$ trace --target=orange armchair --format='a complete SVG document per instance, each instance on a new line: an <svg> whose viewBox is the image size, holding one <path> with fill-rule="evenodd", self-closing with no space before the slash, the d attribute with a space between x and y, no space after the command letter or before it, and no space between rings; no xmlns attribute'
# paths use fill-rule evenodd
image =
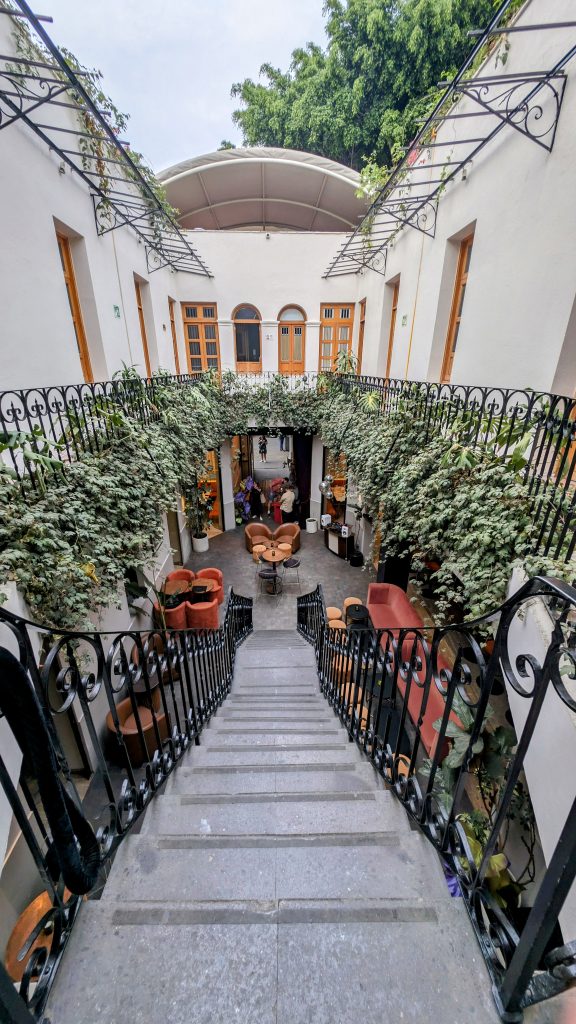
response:
<svg viewBox="0 0 576 1024"><path fill-rule="evenodd" d="M166 581L175 580L183 580L191 584L195 578L195 574L193 571L183 568L178 568L169 573L166 577Z"/></svg>
<svg viewBox="0 0 576 1024"><path fill-rule="evenodd" d="M143 745L139 734L131 698L127 698L118 703L116 708L120 729L131 764L135 767L139 767L147 760L152 758L158 746L154 724L155 717L161 741L167 740L169 733L169 729L165 714L160 710L161 706L160 693L158 687L152 691L152 706L154 710L154 717L151 710L144 706L139 706L138 710L144 741ZM106 715L106 724L109 732L116 737L116 730L111 710Z"/></svg>
<svg viewBox="0 0 576 1024"><path fill-rule="evenodd" d="M185 609L187 628L192 629L218 629L219 624L218 601L215 597L211 602L200 602L193 604L186 601L182 607Z"/></svg>
<svg viewBox="0 0 576 1024"><path fill-rule="evenodd" d="M210 579L216 581L219 587L211 592L211 597L216 597L218 604L222 604L224 600L224 595L223 574L218 568L206 568L198 571L197 576L197 580L206 579Z"/></svg>
<svg viewBox="0 0 576 1024"><path fill-rule="evenodd" d="M291 543L293 553L300 549L300 525L293 523L286 523L276 529L273 536L276 542L284 542Z"/></svg>
<svg viewBox="0 0 576 1024"><path fill-rule="evenodd" d="M183 603L172 609L164 609L164 618L167 629L182 630L187 628L185 605ZM160 628L164 628L163 624L162 613L157 603L154 603L154 621Z"/></svg>
<svg viewBox="0 0 576 1024"><path fill-rule="evenodd" d="M255 523L251 523L246 525L244 534L245 538L245 544L248 551L252 554L253 544L256 542L254 538L263 537L267 540L272 540L272 533L269 528L259 521Z"/></svg>

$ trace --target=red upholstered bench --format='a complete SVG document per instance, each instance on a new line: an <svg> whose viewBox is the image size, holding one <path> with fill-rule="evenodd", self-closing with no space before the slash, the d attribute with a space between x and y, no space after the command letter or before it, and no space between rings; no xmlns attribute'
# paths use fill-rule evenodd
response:
<svg viewBox="0 0 576 1024"><path fill-rule="evenodd" d="M387 629L397 631L404 628L421 630L424 626L422 619L410 601L407 594L399 586L384 584L369 584L366 604L375 629ZM430 757L434 753L438 734L434 728L434 722L444 715L445 701L432 680L427 704L420 732L422 743ZM412 683L408 704L408 712L414 724L418 721L424 690ZM412 648L412 640L408 636L403 645L402 656L409 659ZM438 659L438 669L450 669L450 664L439 654ZM398 689L404 696L406 685L398 673ZM451 711L450 720L461 727L460 719ZM386 637L382 637L382 643L386 644ZM446 754L449 747L446 743Z"/></svg>

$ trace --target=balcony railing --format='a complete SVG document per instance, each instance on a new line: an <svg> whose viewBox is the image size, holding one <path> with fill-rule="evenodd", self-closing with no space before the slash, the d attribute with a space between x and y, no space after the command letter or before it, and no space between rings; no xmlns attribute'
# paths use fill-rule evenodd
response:
<svg viewBox="0 0 576 1024"><path fill-rule="evenodd" d="M534 550L555 558L571 559L576 548L576 399L545 392L388 379L379 377L334 374L332 378L354 399L369 391L379 395L375 413L385 417L401 410L409 411L423 423L424 437L436 432L447 436L457 425L469 448L488 449L505 458L523 436L527 441L523 477L531 495L538 532ZM80 457L83 451L96 452L123 427L117 413L123 413L145 424L159 418L158 388L196 385L203 375L161 376L149 379L127 378L99 383L0 392L0 440L21 435L22 443L5 452L18 476L34 483L37 465L36 457L44 454L64 464ZM279 381L292 392L314 392L327 375L311 373L281 377L274 373L227 374L223 378L226 387L232 378L236 389L270 386Z"/></svg>
<svg viewBox="0 0 576 1024"><path fill-rule="evenodd" d="M114 634L60 631L56 634L0 609L0 719L3 715L24 757L21 774L6 755L13 745L5 732L0 760L0 789L13 815L12 845L23 843L22 870L31 898L41 892L44 903L40 916L21 937L19 956L11 966L11 982L19 982L22 1015L26 1004L32 1013L40 1016L84 893L97 898L114 853L191 745L199 743L202 731L226 696L231 685L236 649L252 630L252 599L239 596L230 589L223 626L215 631L130 630ZM64 749L74 735L74 754L85 759L92 779L82 801ZM0 1018L4 1019L11 988L0 967Z"/></svg>
<svg viewBox="0 0 576 1024"><path fill-rule="evenodd" d="M539 744L551 701L562 701L573 714L576 710L576 590L552 578L533 578L492 615L469 624L430 629L329 629L321 587L298 599L298 630L315 648L321 690L356 744L392 789L413 822L438 850L455 893L463 897L492 980L495 999L503 1021L521 1021L523 1008L559 993L572 982L576 961L576 943L563 944L557 923L576 874L576 798L571 806L546 867L537 873L534 855L537 831L523 768ZM498 700L505 686L527 706L519 736L506 736L506 724L498 726ZM525 618L540 603L549 626L543 634L525 629ZM523 883L530 883L530 906L522 912L518 904ZM498 621L491 655L481 638ZM572 782L559 774L555 784L572 788Z"/></svg>

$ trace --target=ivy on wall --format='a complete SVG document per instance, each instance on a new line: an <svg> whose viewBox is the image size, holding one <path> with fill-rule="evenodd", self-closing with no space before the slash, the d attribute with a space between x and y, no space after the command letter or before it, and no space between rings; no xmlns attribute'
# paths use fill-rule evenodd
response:
<svg viewBox="0 0 576 1024"><path fill-rule="evenodd" d="M531 498L520 476L517 456L502 459L491 451L472 452L454 436L429 435L409 407L385 417L375 415L371 394L344 393L337 381L319 377L317 387L277 375L262 385L234 374L206 375L194 386L168 384L159 373L155 391L154 422L144 425L121 407L99 411L89 429L102 435L94 449L56 473L47 474L42 488L22 487L6 470L0 473L0 581L16 581L35 619L54 628L86 628L97 614L114 603L128 567L152 568L163 536L163 515L175 506L179 492L190 495L202 477L207 450L218 449L226 438L256 428L276 432L283 426L320 435L328 450L344 453L360 492L364 510L372 516L385 551L390 554L411 553L414 565L430 560L442 563L436 574L436 594L441 614L457 601L472 616L482 615L503 600L513 564L525 563L531 571L553 571L562 576L566 567L531 555L535 533ZM109 438L107 416L114 416L114 438Z"/></svg>

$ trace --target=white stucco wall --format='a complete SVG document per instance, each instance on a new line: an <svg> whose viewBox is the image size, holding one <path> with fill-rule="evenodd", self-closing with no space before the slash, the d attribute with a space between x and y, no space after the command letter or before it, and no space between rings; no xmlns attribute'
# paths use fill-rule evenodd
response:
<svg viewBox="0 0 576 1024"><path fill-rule="evenodd" d="M454 284L459 239L471 228L476 228L462 321L452 374L452 382L553 389L571 394L576 386L575 362L562 355L563 344L574 346L574 334L567 334L576 294L576 132L576 90L574 86L575 62L567 66L568 80L552 154L507 125L470 164L465 182L460 174L440 198L434 239L412 228L404 228L389 251L385 279L387 283L401 275L391 375L403 378L439 380ZM506 64L495 67L493 56L476 75L503 74L549 68L571 44L568 31L522 32L509 37L511 44ZM481 134L476 130L482 118L446 121L438 130L437 143L454 142L454 146L432 148L426 162L443 162L466 150L457 150L457 140ZM525 7L519 23L570 20L574 13L572 0L554 0L553 9L536 0ZM377 365L380 373L385 366L392 293L388 288ZM458 113L480 109L470 100L460 101L453 109ZM550 112L551 98L544 92L544 120ZM442 169L434 168L428 176L438 178Z"/></svg>

